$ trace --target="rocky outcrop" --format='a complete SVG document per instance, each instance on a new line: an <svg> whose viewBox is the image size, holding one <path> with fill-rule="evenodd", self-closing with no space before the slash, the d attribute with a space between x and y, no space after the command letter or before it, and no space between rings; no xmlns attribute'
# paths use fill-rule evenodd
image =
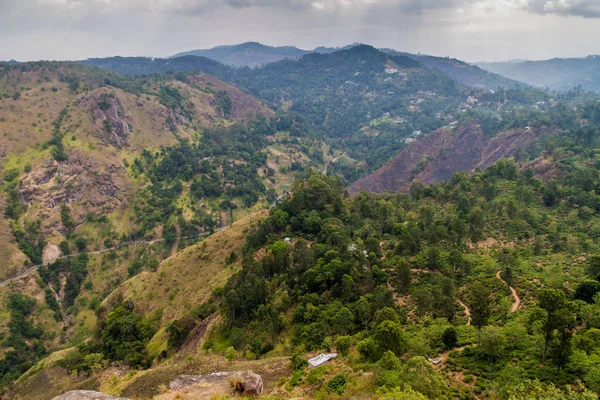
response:
<svg viewBox="0 0 600 400"><path fill-rule="evenodd" d="M420 182L426 185L449 180L455 172L471 172L478 167L484 170L502 158L513 156L519 148L525 148L536 139L546 133L543 129L524 129L503 132L494 137L486 135L477 124L469 124L452 129L442 128L416 141L396 155L388 164L371 174L354 183L349 189L351 196L363 191L374 192L408 192L413 182Z"/></svg>
<svg viewBox="0 0 600 400"><path fill-rule="evenodd" d="M127 184L126 171L122 165L94 160L90 155L76 149L69 153L69 157L67 161L59 163L53 159L49 159L28 173L22 178L19 188L19 194L22 202L31 206L35 206L37 216L42 219L44 228L51 228L57 233L62 233L63 228L59 218L50 218L50 216L59 214L61 204L77 204L77 207L71 207L71 214L77 224L84 222L87 211L96 214L105 214L124 207L128 204L131 194Z"/></svg>
<svg viewBox="0 0 600 400"><path fill-rule="evenodd" d="M112 93L104 91L97 91L88 96L78 99L75 103L76 106L88 107L92 115L93 121L96 127L97 136L105 143L118 147L128 146L130 136L132 131L131 124L131 119L126 113L123 106L117 97Z"/></svg>
<svg viewBox="0 0 600 400"><path fill-rule="evenodd" d="M57 245L51 242L48 242L46 246L44 248L42 254L42 261L49 264L53 263L63 254Z"/></svg>
<svg viewBox="0 0 600 400"><path fill-rule="evenodd" d="M217 395L229 395L236 391L246 396L258 396L262 394L263 390L263 382L261 376L251 371L233 371L229 372L219 372L203 375L181 375L169 384L170 391L158 397L159 400L169 400L179 398L186 398L202 400L204 399L208 400Z"/></svg>
<svg viewBox="0 0 600 400"><path fill-rule="evenodd" d="M120 397L115 397L98 392L94 391L84 390L73 390L75 391L70 391L63 394L54 398L53 400L127 400L126 398Z"/></svg>

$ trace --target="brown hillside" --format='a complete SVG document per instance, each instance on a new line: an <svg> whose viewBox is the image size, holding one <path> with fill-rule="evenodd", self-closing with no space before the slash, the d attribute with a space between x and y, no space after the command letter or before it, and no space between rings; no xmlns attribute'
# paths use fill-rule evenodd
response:
<svg viewBox="0 0 600 400"><path fill-rule="evenodd" d="M455 172L465 171L470 172L477 167L485 169L500 159L512 156L520 147L524 147L545 133L543 130L515 130L503 132L493 138L485 135L479 126L474 124L459 126L454 130L447 128L442 128L413 143L403 150L386 165L373 173L354 183L349 189L350 194L354 195L361 191L380 192L408 192L412 183L417 181L427 185L438 182L449 180Z"/></svg>
<svg viewBox="0 0 600 400"><path fill-rule="evenodd" d="M133 197L145 182L138 179L128 171L127 165L145 149L150 150L177 143L179 138L189 138L202 128L217 124L248 120L258 115L271 116L273 111L251 96L215 78L204 75L190 78L189 83L148 79L144 86L145 94L136 94L105 84L100 71L67 63L61 64L34 64L8 70L0 70L0 176L10 168L18 171L20 201L28 205L28 210L19 222L41 219L44 238L60 244L64 236L60 215L61 204L68 204L77 226L83 224L88 213L95 215L130 215ZM29 262L17 247L4 214L6 200L4 191L0 191L0 252L6 262L0 269L0 277L7 277L24 268ZM67 160L58 162L51 156L52 147L47 145L55 130L54 122L58 120L62 110L67 110L59 127ZM177 88L181 94L184 110L170 109L159 101L160 87L165 85ZM114 224L119 227L119 234L127 234L135 228L131 221L114 220ZM78 76L80 86L72 87L64 78ZM223 102L227 105L227 112L223 111Z"/></svg>

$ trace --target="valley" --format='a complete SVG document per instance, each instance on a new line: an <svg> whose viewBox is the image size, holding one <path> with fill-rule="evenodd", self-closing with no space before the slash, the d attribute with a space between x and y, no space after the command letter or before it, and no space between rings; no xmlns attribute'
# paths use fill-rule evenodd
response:
<svg viewBox="0 0 600 400"><path fill-rule="evenodd" d="M71 390L91 390L131 399L238 398L240 370L260 374L264 398L441 399L528 399L545 392L547 399L593 399L600 393L599 313L600 299L600 98L590 91L552 92L519 83L455 59L416 55L362 45L300 53L289 47L267 48L252 44L243 49L226 47L169 58L119 57L72 62L0 63L0 165L2 169L0 247L4 262L0 268L0 391L5 399L49 399ZM307 368L308 359L334 351L338 356L315 368ZM181 386L182 373L204 383Z"/></svg>

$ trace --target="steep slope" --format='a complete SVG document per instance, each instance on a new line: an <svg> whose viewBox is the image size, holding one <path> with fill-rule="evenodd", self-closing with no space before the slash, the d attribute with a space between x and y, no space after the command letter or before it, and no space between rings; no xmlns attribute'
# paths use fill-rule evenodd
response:
<svg viewBox="0 0 600 400"><path fill-rule="evenodd" d="M184 318L194 318L201 304L207 301L215 289L224 285L231 276L241 269L241 256L232 261L231 254L241 255L247 232L261 222L266 216L266 212L258 212L250 215L222 229L200 242L188 247L163 261L153 271L146 271L122 283L102 302L101 309L109 309L118 301L131 301L135 306L136 312L150 316L156 320L156 333L148 345L151 357L159 357L160 352L169 350L167 328L173 321ZM64 366L75 349L71 348L57 352L42 360L27 373L14 387L7 398L40 399L50 399L63 392L83 387L96 390L111 392L118 386L128 396L144 397L145 393L158 393L160 385L167 382L179 373L193 372L184 361L186 356L196 356L201 350L208 331L210 319L204 325L198 320L201 331L191 336L174 362L151 371L141 371L117 378L118 384L112 379L89 379L83 374L79 376L65 374ZM230 370L234 367L221 357L208 357L204 361L204 366L198 371L215 372L210 369L219 367L223 370ZM265 362L251 363L241 363L238 368L256 370L262 372L263 368L277 366L287 373L287 364L277 360ZM96 315L88 313L84 324L93 326L96 322ZM44 292L38 288L31 294L42 300ZM25 289L26 283L21 280L18 287ZM40 392L40 382L44 382L44 390ZM44 326L44 330L50 330L51 326ZM26 285L35 286L33 281ZM275 383L268 380L269 385Z"/></svg>
<svg viewBox="0 0 600 400"><path fill-rule="evenodd" d="M558 58L540 61L516 61L488 63L484 62L476 63L482 68L487 70L534 86L548 88L552 90L563 91L568 91L578 87L585 91L589 91L600 93L600 56L589 56L585 58L572 58L564 59Z"/></svg>
<svg viewBox="0 0 600 400"><path fill-rule="evenodd" d="M546 132L541 129L531 130L523 129L503 132L494 137L486 136L479 126L470 123L451 128L442 128L419 140L414 142L403 150L386 165L372 174L361 179L350 186L349 192L354 195L362 191L373 192L409 192L412 182L419 182L426 185L449 180L455 172L471 172L476 168L485 169L502 158L513 156L518 150L524 148Z"/></svg>
<svg viewBox="0 0 600 400"><path fill-rule="evenodd" d="M45 238L58 243L67 234L85 231L86 216L106 216L112 213L127 214L133 205L132 201L143 182L135 179L128 168L129 162L144 151L175 144L179 139L191 137L197 129L215 126L223 122L246 121L259 117L273 115L271 110L253 97L215 78L202 75L190 76L187 83L167 79L135 81L102 71L68 63L31 63L0 67L0 129L1 164L5 172L10 171L10 181L19 183L11 189L7 179L6 193L13 193L4 200L12 218L21 222L42 219L40 228ZM0 247L9 262L3 265L0 275L7 276L22 268L25 261L8 234L0 243ZM65 205L70 209L73 232L66 231L61 220L61 210ZM120 224L120 234L129 235L135 227ZM8 219L1 218L2 231L9 232Z"/></svg>

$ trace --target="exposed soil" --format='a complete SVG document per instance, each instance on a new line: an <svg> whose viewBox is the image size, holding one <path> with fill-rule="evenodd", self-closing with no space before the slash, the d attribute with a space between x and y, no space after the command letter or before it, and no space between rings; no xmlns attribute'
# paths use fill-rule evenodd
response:
<svg viewBox="0 0 600 400"><path fill-rule="evenodd" d="M510 288L511 294L514 299L514 301L511 307L510 312L512 313L516 312L519 307L520 307L521 301L521 300L515 288L511 287ZM501 271L498 271L496 275L497 278L506 285L507 285L505 281L502 279L501 275Z"/></svg>
<svg viewBox="0 0 600 400"><path fill-rule="evenodd" d="M469 308L465 303L460 300L458 300L458 301L463 308L466 316L467 316L468 320L466 325L469 326L471 325L472 320L471 316L471 312Z"/></svg>
<svg viewBox="0 0 600 400"><path fill-rule="evenodd" d="M362 191L375 192L409 192L412 182L419 182L428 185L438 182L450 180L455 172L471 172L477 167L485 169L500 159L514 155L519 148L525 147L533 141L547 132L543 130L516 130L503 132L492 138L484 134L480 127L474 124L459 126L453 130L446 128L441 128L414 142L403 150L386 165L368 176L354 183L349 189L349 193L353 195Z"/></svg>

